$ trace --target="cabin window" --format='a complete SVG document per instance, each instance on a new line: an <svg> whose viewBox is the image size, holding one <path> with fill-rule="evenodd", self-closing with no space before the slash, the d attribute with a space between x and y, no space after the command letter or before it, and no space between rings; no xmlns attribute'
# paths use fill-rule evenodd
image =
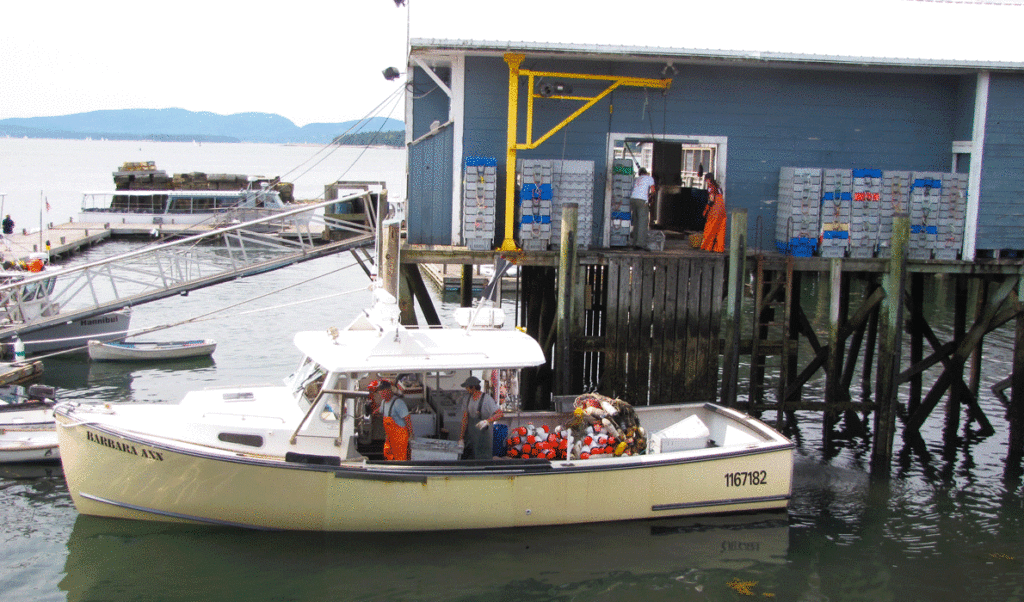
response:
<svg viewBox="0 0 1024 602"><path fill-rule="evenodd" d="M262 447L264 442L263 437L258 435L222 432L218 435L218 439L223 442L252 447Z"/></svg>

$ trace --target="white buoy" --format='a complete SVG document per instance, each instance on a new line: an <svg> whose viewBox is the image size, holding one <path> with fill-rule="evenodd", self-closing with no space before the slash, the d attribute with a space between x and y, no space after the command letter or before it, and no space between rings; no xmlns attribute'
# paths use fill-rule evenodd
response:
<svg viewBox="0 0 1024 602"><path fill-rule="evenodd" d="M24 343L19 337L15 337L13 344L14 350L14 359L15 363L19 363L24 362L26 358L25 347Z"/></svg>

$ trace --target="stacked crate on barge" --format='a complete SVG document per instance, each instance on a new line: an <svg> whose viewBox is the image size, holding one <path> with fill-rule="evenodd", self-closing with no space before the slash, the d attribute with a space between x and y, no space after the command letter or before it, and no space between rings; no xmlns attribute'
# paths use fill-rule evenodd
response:
<svg viewBox="0 0 1024 602"><path fill-rule="evenodd" d="M908 242L908 258L917 260L931 259L937 247L938 235L938 223L942 194L942 173L930 172L913 172L910 196L910 236Z"/></svg>
<svg viewBox="0 0 1024 602"><path fill-rule="evenodd" d="M612 197L610 215L610 246L615 247L628 246L631 223L631 216L630 195L632 190L634 176L632 159L616 159L613 164Z"/></svg>
<svg viewBox="0 0 1024 602"><path fill-rule="evenodd" d="M577 247L588 248L592 245L594 183L594 162L581 160L552 161L552 212L551 216L552 228L552 244L557 247L561 239L562 207L567 203L576 203L578 207L577 234Z"/></svg>
<svg viewBox="0 0 1024 602"><path fill-rule="evenodd" d="M822 233L820 256L834 258L844 257L849 246L853 190L853 170L837 169L825 169L823 176L823 190L821 207Z"/></svg>
<svg viewBox="0 0 1024 602"><path fill-rule="evenodd" d="M497 159L492 157L467 157L465 161L463 196L463 243L471 250L490 250L494 245L496 193L496 173Z"/></svg>
<svg viewBox="0 0 1024 602"><path fill-rule="evenodd" d="M882 184L882 171L871 169L854 169L853 174L853 191L850 228L850 256L854 258L869 258L874 257L879 238L880 216L880 203Z"/></svg>
<svg viewBox="0 0 1024 602"><path fill-rule="evenodd" d="M811 257L817 248L820 223L820 207L822 176L822 170L814 168L795 168L783 167L780 173L776 238L776 245L780 252L799 257Z"/></svg>
<svg viewBox="0 0 1024 602"><path fill-rule="evenodd" d="M523 250L546 250L552 241L552 204L553 194L551 161L525 160L517 160L517 170L521 177L520 202L521 215L520 234L520 244Z"/></svg>

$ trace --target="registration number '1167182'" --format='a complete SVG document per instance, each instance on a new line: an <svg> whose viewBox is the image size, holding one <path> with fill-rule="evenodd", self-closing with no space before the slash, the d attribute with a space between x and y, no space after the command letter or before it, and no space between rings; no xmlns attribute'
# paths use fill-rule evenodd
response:
<svg viewBox="0 0 1024 602"><path fill-rule="evenodd" d="M760 486L768 484L767 472L763 470L758 471L745 471L728 473L724 474L727 487Z"/></svg>

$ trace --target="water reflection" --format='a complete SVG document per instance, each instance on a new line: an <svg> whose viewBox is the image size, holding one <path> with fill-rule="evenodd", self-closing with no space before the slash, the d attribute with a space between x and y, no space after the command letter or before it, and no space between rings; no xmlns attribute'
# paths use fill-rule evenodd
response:
<svg viewBox="0 0 1024 602"><path fill-rule="evenodd" d="M103 402L138 401L178 401L192 380L204 380L204 375L215 373L216 363L212 357L186 358L153 362L115 362L91 361L86 354L71 354L43 359L44 371L43 382L58 389L59 400L81 399ZM167 391L174 391L176 395L170 395ZM141 388L135 385L142 382Z"/></svg>
<svg viewBox="0 0 1024 602"><path fill-rule="evenodd" d="M667 521L647 521L566 527L414 534L347 534L269 533L127 521L78 516L68 541L65 575L59 586L70 601L119 599L118 592L130 592L132 600L245 600L258 599L319 600L588 599L615 591L616 599L625 599L631 589L644 598L689 595L711 587L728 592L724 584L737 576L745 578L784 566L789 542L789 525L783 513Z"/></svg>

